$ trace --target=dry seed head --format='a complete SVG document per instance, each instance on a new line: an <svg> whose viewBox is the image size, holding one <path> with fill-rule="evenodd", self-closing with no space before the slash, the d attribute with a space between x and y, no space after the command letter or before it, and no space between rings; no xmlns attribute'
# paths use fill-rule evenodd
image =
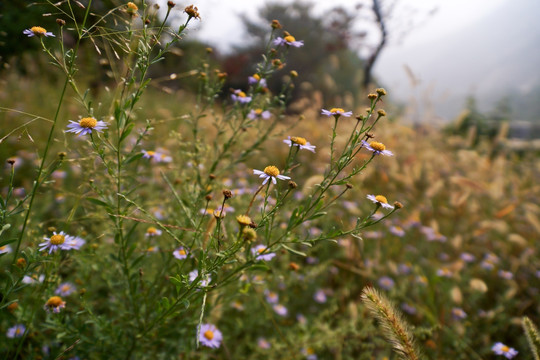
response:
<svg viewBox="0 0 540 360"><path fill-rule="evenodd" d="M7 163L13 166L15 163L15 159L9 159L8 158Z"/></svg>
<svg viewBox="0 0 540 360"><path fill-rule="evenodd" d="M19 305L17 304L19 303L15 302L7 306L8 311L12 313L17 309Z"/></svg>
<svg viewBox="0 0 540 360"><path fill-rule="evenodd" d="M198 12L198 8L193 5L188 5L184 10L185 13L191 18L196 18L200 19L200 15Z"/></svg>
<svg viewBox="0 0 540 360"><path fill-rule="evenodd" d="M373 100L377 98L379 96L376 94L371 93L367 95L368 99Z"/></svg>
<svg viewBox="0 0 540 360"><path fill-rule="evenodd" d="M377 88L376 91L379 96L383 96L387 94L386 90L383 88Z"/></svg>
<svg viewBox="0 0 540 360"><path fill-rule="evenodd" d="M289 269L294 271L298 271L300 268L300 267L297 263L293 262L290 262L289 265Z"/></svg>
<svg viewBox="0 0 540 360"><path fill-rule="evenodd" d="M222 192L225 198L226 199L230 199L233 195L231 191L227 189L224 189L226 190L222 190L224 191Z"/></svg>
<svg viewBox="0 0 540 360"><path fill-rule="evenodd" d="M275 29L281 29L282 27L282 26L278 20L272 20L271 25L272 28Z"/></svg>
<svg viewBox="0 0 540 360"><path fill-rule="evenodd" d="M381 109L377 111L378 115L382 117L382 116L386 116L386 114L385 110Z"/></svg>
<svg viewBox="0 0 540 360"><path fill-rule="evenodd" d="M169 8L173 8L176 4L172 1L168 1L167 4L167 5Z"/></svg>
<svg viewBox="0 0 540 360"><path fill-rule="evenodd" d="M298 76L298 72L294 70L290 71L289 75L293 78L299 77Z"/></svg>
<svg viewBox="0 0 540 360"><path fill-rule="evenodd" d="M273 177L277 177L280 173L279 169L275 166L268 166L262 171L266 174Z"/></svg>
<svg viewBox="0 0 540 360"><path fill-rule="evenodd" d="M297 186L297 183L291 180L288 183L289 188L293 189L297 188L298 184Z"/></svg>
<svg viewBox="0 0 540 360"><path fill-rule="evenodd" d="M16 265L21 268L24 268L25 267L27 263L25 259L23 258L18 258L16 262Z"/></svg>
<svg viewBox="0 0 540 360"><path fill-rule="evenodd" d="M393 205L394 205L394 208L399 209L403 208L403 204L398 201L395 201Z"/></svg>
<svg viewBox="0 0 540 360"><path fill-rule="evenodd" d="M238 215L236 218L237 222L242 226L249 226L252 222L251 218L249 216L245 215Z"/></svg>
<svg viewBox="0 0 540 360"><path fill-rule="evenodd" d="M257 239L257 235L255 230L249 227L244 227L243 231L242 229L243 238L247 241L253 242L254 241Z"/></svg>
<svg viewBox="0 0 540 360"><path fill-rule="evenodd" d="M65 20L58 18L57 20L56 18L56 22L59 26L63 27L61 26L65 26L66 23Z"/></svg>

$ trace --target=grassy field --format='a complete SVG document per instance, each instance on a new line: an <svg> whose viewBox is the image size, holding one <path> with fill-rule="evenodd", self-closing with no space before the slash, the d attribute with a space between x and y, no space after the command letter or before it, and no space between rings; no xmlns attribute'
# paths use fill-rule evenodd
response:
<svg viewBox="0 0 540 360"><path fill-rule="evenodd" d="M453 137L430 125L407 127L391 111L393 105L382 88L343 109L344 99L328 105L313 98L299 115L286 112L294 72L285 80L282 93L270 93L259 80L229 95L222 87L224 75L203 65L192 74L201 84L196 94L146 81L145 72L166 45L154 41L166 28L132 29L134 14L122 6L116 15L129 29L104 46L124 50L130 61L119 61L115 80L85 94L91 74L72 71L75 62L49 38L37 36L24 41L41 41L63 67L29 77L5 69L1 82L0 157L5 163L1 172L1 251L0 354L7 359L111 358L154 359L464 359L513 358L537 358L540 344L535 324L539 323L540 260L537 245L540 232L540 165L537 154L507 150L504 136L474 145L465 137ZM277 42L270 47L255 73L267 79L286 61L286 54L303 48ZM280 28L268 26L273 39L288 39ZM71 119L74 128L89 132L81 136L67 131ZM187 23L198 18L187 8Z"/></svg>

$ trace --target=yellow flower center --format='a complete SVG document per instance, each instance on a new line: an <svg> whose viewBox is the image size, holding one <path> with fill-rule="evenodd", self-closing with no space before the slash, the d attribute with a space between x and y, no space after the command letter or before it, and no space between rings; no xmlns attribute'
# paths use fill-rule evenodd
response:
<svg viewBox="0 0 540 360"><path fill-rule="evenodd" d="M203 334L206 339L211 340L214 338L214 334L213 331L209 330L208 330Z"/></svg>
<svg viewBox="0 0 540 360"><path fill-rule="evenodd" d="M383 203L387 204L388 202L386 197L382 195L379 195L375 196L376 201L380 202L378 203Z"/></svg>
<svg viewBox="0 0 540 360"><path fill-rule="evenodd" d="M71 285L63 285L61 289L64 293L65 292L69 291L71 287L69 286Z"/></svg>
<svg viewBox="0 0 540 360"><path fill-rule="evenodd" d="M246 97L246 96L245 92L241 91L239 92L238 92L237 96L242 97L242 98Z"/></svg>
<svg viewBox="0 0 540 360"><path fill-rule="evenodd" d="M59 245L64 243L65 241L65 236L60 234L56 234L56 235L51 236L50 241L51 244L55 245Z"/></svg>
<svg viewBox="0 0 540 360"><path fill-rule="evenodd" d="M153 234L151 235L157 234L157 229L154 227L150 227L147 229L147 233L149 234Z"/></svg>
<svg viewBox="0 0 540 360"><path fill-rule="evenodd" d="M186 255L186 251L184 249L180 249L179 251L178 249L178 253L181 255Z"/></svg>
<svg viewBox="0 0 540 360"><path fill-rule="evenodd" d="M47 302L46 303L47 306L52 307L57 307L61 305L63 301L62 300L59 296L52 296L54 297L49 298Z"/></svg>
<svg viewBox="0 0 540 360"><path fill-rule="evenodd" d="M277 177L280 173L277 167L275 166L267 166L266 168L265 166L264 173L266 174L273 177Z"/></svg>
<svg viewBox="0 0 540 360"><path fill-rule="evenodd" d="M345 112L344 109L340 108L334 108L330 109L330 112L333 113L343 113Z"/></svg>
<svg viewBox="0 0 540 360"><path fill-rule="evenodd" d="M501 347L501 350L504 352L508 352L510 349L508 346L504 345Z"/></svg>
<svg viewBox="0 0 540 360"><path fill-rule="evenodd" d="M290 139L293 143L301 145L306 145L307 142L305 138L299 137L291 137Z"/></svg>
<svg viewBox="0 0 540 360"><path fill-rule="evenodd" d="M294 39L296 38L291 35L287 35L289 36L285 36L284 40L288 42L292 42L297 41Z"/></svg>
<svg viewBox="0 0 540 360"><path fill-rule="evenodd" d="M33 26L30 30L31 31L37 36L42 36L46 34L46 29L42 28L44 27L37 26Z"/></svg>
<svg viewBox="0 0 540 360"><path fill-rule="evenodd" d="M267 248L262 247L257 250L259 254L263 253L266 249Z"/></svg>
<svg viewBox="0 0 540 360"><path fill-rule="evenodd" d="M84 128L94 128L97 124L97 120L91 117L85 117L87 118L83 118L79 121L79 125Z"/></svg>
<svg viewBox="0 0 540 360"><path fill-rule="evenodd" d="M132 2L128 2L127 5L128 9L132 11L137 11L138 9L137 5Z"/></svg>
<svg viewBox="0 0 540 360"><path fill-rule="evenodd" d="M155 151L147 151L147 155L151 157L153 157L155 155Z"/></svg>
<svg viewBox="0 0 540 360"><path fill-rule="evenodd" d="M255 73L252 77L256 79L258 82L261 78L260 77L260 75L256 74Z"/></svg>
<svg viewBox="0 0 540 360"><path fill-rule="evenodd" d="M379 142L373 141L370 143L370 147L377 151L384 151L386 149L385 145Z"/></svg>
<svg viewBox="0 0 540 360"><path fill-rule="evenodd" d="M263 111L264 110L259 108L255 110L255 114L257 115L261 115Z"/></svg>
<svg viewBox="0 0 540 360"><path fill-rule="evenodd" d="M250 217L246 215L240 215L236 217L237 222L241 225L243 226L247 226L251 224L252 221Z"/></svg>

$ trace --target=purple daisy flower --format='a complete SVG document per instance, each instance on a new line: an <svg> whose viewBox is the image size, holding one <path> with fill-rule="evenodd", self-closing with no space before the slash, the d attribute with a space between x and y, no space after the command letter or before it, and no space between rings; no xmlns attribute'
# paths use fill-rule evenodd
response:
<svg viewBox="0 0 540 360"><path fill-rule="evenodd" d="M367 150L371 151L376 155L382 154L383 155L387 156L391 156L395 155L390 151L386 149L385 145L379 142L373 141L369 143L365 142L367 141L362 140L362 144Z"/></svg>
<svg viewBox="0 0 540 360"><path fill-rule="evenodd" d="M70 129L65 132L71 132L77 134L80 136L88 134L95 130L102 133L102 130L107 129L107 124L103 121L99 121L92 117L85 117L78 122L72 121L66 126Z"/></svg>
<svg viewBox="0 0 540 360"><path fill-rule="evenodd" d="M376 204L382 206L383 208L390 209L394 209L394 207L392 205L388 204L388 201L386 197L382 195L371 195L371 194L366 196L367 198Z"/></svg>
<svg viewBox="0 0 540 360"><path fill-rule="evenodd" d="M6 335L8 338L12 338L21 337L23 336L26 330L26 327L22 324L17 324L7 330Z"/></svg>
<svg viewBox="0 0 540 360"><path fill-rule="evenodd" d="M223 337L221 332L217 329L215 325L211 324L201 324L199 331L198 338L200 343L205 346L212 348L219 348Z"/></svg>
<svg viewBox="0 0 540 360"><path fill-rule="evenodd" d="M188 254L187 250L183 247L179 247L179 248L173 251L173 255L176 259L181 260L186 259Z"/></svg>
<svg viewBox="0 0 540 360"><path fill-rule="evenodd" d="M55 36L52 32L48 32L42 27L38 26L34 26L29 29L26 29L22 32L29 37L35 37L33 36L41 37L45 36L46 37L55 37Z"/></svg>
<svg viewBox="0 0 540 360"><path fill-rule="evenodd" d="M276 254L274 253L266 253L267 247L264 245L258 245L251 249L252 254L256 256L256 260L260 260L269 261L274 258Z"/></svg>
<svg viewBox="0 0 540 360"><path fill-rule="evenodd" d="M67 296L68 296L76 291L76 288L72 283L68 282L64 282L66 283L61 283L58 287L55 292L56 295Z"/></svg>
<svg viewBox="0 0 540 360"><path fill-rule="evenodd" d="M323 109L322 109L321 113L322 115L331 116L338 116L336 117L343 116L348 117L352 116L353 112L351 111L345 112L345 110L341 108L333 108L329 110Z"/></svg>
<svg viewBox="0 0 540 360"><path fill-rule="evenodd" d="M49 248L49 254L55 252L59 249L64 250L69 250L73 247L69 244L73 237L64 233L62 230L60 233L53 232L53 234L50 238L44 237L46 241L37 245L40 247L39 251L42 251ZM68 241L68 243L65 242Z"/></svg>
<svg viewBox="0 0 540 360"><path fill-rule="evenodd" d="M294 137L288 136L288 139L282 141L285 143L289 145L289 147L294 146L300 147L298 148L301 149L305 149L314 153L315 153L315 150L316 146L309 144L311 143L305 140L307 139L300 137Z"/></svg>
<svg viewBox="0 0 540 360"><path fill-rule="evenodd" d="M273 44L276 46L286 46L284 45L296 47L298 48L304 45L304 44L303 40L296 40L295 37L289 34L282 38L283 37L278 37L274 39Z"/></svg>
<svg viewBox="0 0 540 360"><path fill-rule="evenodd" d="M511 348L504 344L500 342L496 342L492 348L492 351L497 355L504 355L507 359L511 359L517 355L519 353L513 348Z"/></svg>
<svg viewBox="0 0 540 360"><path fill-rule="evenodd" d="M257 109L253 109L249 112L248 117L248 118L252 120L261 118L265 120L269 119L271 116L271 112L267 110L264 110L259 108Z"/></svg>
<svg viewBox="0 0 540 360"><path fill-rule="evenodd" d="M231 97L234 102L238 102L242 104L244 104L249 103L252 99L252 97L246 95L246 93L238 89L236 91L235 89L232 95L231 93Z"/></svg>

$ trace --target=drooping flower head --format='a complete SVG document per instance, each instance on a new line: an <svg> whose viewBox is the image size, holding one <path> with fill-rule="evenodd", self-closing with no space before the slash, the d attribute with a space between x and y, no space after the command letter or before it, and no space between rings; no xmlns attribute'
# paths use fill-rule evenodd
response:
<svg viewBox="0 0 540 360"><path fill-rule="evenodd" d="M278 37L274 39L273 44L276 46L290 46L298 48L303 46L304 44L303 40L296 40L295 37L286 32L284 37Z"/></svg>
<svg viewBox="0 0 540 360"><path fill-rule="evenodd" d="M49 254L56 251L60 249L63 250L70 250L71 246L68 244L66 244L66 240L71 240L72 236L68 235L62 231L59 233L53 232L53 234L50 238L44 237L45 242L38 244L39 252L49 248Z"/></svg>
<svg viewBox="0 0 540 360"><path fill-rule="evenodd" d="M288 139L282 141L285 143L289 145L289 147L296 146L300 148L298 149L305 149L314 153L315 153L315 150L316 146L310 144L305 138L299 137L294 137L288 136Z"/></svg>
<svg viewBox="0 0 540 360"><path fill-rule="evenodd" d="M264 185L271 179L274 184L278 183L276 179L284 180L288 180L292 178L287 176L281 175L279 169L275 166L268 166L262 171L254 169L253 172L255 175L259 175L260 178L264 178L263 185Z"/></svg>
<svg viewBox="0 0 540 360"><path fill-rule="evenodd" d="M201 324L199 331L198 338L200 343L205 346L212 348L219 348L223 337L221 332L217 329L215 325L211 324Z"/></svg>
<svg viewBox="0 0 540 360"><path fill-rule="evenodd" d="M33 36L40 37L44 37L42 36L49 37L55 37L55 36L52 32L48 32L42 27L38 26L34 26L29 29L26 29L22 32L29 37L35 37Z"/></svg>
<svg viewBox="0 0 540 360"><path fill-rule="evenodd" d="M58 296L51 296L47 301L44 306L45 311L52 311L55 313L59 313L65 306L66 302L62 300L62 298Z"/></svg>
<svg viewBox="0 0 540 360"><path fill-rule="evenodd" d="M194 18L201 20L200 19L200 15L198 11L198 8L193 5L188 5L184 10L184 11L187 15L188 13L189 19Z"/></svg>
<svg viewBox="0 0 540 360"><path fill-rule="evenodd" d="M394 209L394 207L388 203L388 201L386 197L382 195L367 195L366 197L373 202L378 205L384 207L382 208L390 209Z"/></svg>
<svg viewBox="0 0 540 360"><path fill-rule="evenodd" d="M381 154L387 156L392 156L394 155L391 151L387 150L384 144L379 142L373 141L369 143L365 142L367 141L362 140L362 143L365 148L374 153L374 155L378 155Z"/></svg>
<svg viewBox="0 0 540 360"><path fill-rule="evenodd" d="M92 117L86 117L77 122L70 120L70 124L67 126L69 130L66 130L66 132L71 132L77 134L80 136L92 133L93 130L100 132L105 129L107 129L107 124L103 121L99 121Z"/></svg>
<svg viewBox="0 0 540 360"><path fill-rule="evenodd" d="M496 342L492 348L492 351L497 355L502 355L506 357L507 359L511 359L517 355L519 353L513 348L511 348L504 344L500 342Z"/></svg>
<svg viewBox="0 0 540 360"><path fill-rule="evenodd" d="M351 111L346 112L344 109L340 108L333 108L329 110L323 109L322 109L321 113L322 115L331 116L338 118L341 116L348 117L352 116L353 112Z"/></svg>

